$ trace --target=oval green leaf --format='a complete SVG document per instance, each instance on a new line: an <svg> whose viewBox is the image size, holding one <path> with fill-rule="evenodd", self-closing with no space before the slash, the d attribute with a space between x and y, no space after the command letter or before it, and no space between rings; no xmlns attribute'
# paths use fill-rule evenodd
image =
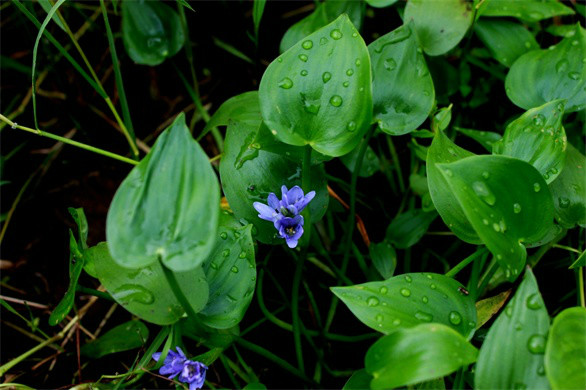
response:
<svg viewBox="0 0 586 390"><path fill-rule="evenodd" d="M130 173L117 190L108 212L106 234L111 254L115 261L123 267L136 268L143 267L156 262L160 259L173 271L183 271L195 268L203 262L212 249L215 242L219 212L219 185L215 174L204 151L193 139L185 123L185 118L182 113L175 120L172 125L161 134L150 152Z"/></svg>
<svg viewBox="0 0 586 390"><path fill-rule="evenodd" d="M427 118L434 105L435 93L433 82L423 55L419 49L413 23L404 25L379 38L368 46L373 70L373 98L374 120L384 132L394 135L406 134L418 128Z"/></svg>
<svg viewBox="0 0 586 390"><path fill-rule="evenodd" d="M558 314L554 320L552 325L546 347L545 356L545 370L553 390L581 390L586 388L586 309L582 307L572 307Z"/></svg>
<svg viewBox="0 0 586 390"><path fill-rule="evenodd" d="M366 325L380 332L388 334L403 328L407 328L428 322L433 322L446 325L456 330L466 337L470 338L475 330L476 322L476 310L473 298L460 292L463 286L453 279L440 274L422 273L412 273L395 276L384 281L372 282L346 287L331 287L333 293L344 302L357 318Z"/></svg>
<svg viewBox="0 0 586 390"><path fill-rule="evenodd" d="M472 3L459 0L427 1L423 0L409 0L405 8L404 17L405 24L413 19L418 37L424 51L431 56L438 56L446 53L453 48L462 40L473 20L473 16Z"/></svg>
<svg viewBox="0 0 586 390"><path fill-rule="evenodd" d="M491 0L485 2L483 7L481 7L479 13L481 16L500 17L514 17L527 22L535 22L557 16L574 14L573 10L556 0Z"/></svg>
<svg viewBox="0 0 586 390"><path fill-rule="evenodd" d="M553 196L556 214L556 219L560 225L567 229L577 226L586 227L586 183L584 179L586 176L586 157L570 144L568 143L566 154L566 161L564 169L554 182L550 186Z"/></svg>
<svg viewBox="0 0 586 390"><path fill-rule="evenodd" d="M371 68L367 49L363 40L345 14L333 22L310 35L292 47L270 64L263 75L259 89L262 118L278 139L287 144L301 146L308 144L320 153L336 157L348 153L358 145L370 125L372 113L371 80Z"/></svg>
<svg viewBox="0 0 586 390"><path fill-rule="evenodd" d="M521 160L504 156L483 155L470 157L448 164L440 164L439 168L473 228L497 260L500 266L504 269L507 280L514 281L521 272L525 264L527 253L523 242L535 242L546 236L553 224L553 204L549 188L540 173L531 165Z"/></svg>
<svg viewBox="0 0 586 390"><path fill-rule="evenodd" d="M545 375L543 355L545 351L547 334L549 327L549 317L532 271L527 268L524 278L513 298L491 327L481 348L477 361L474 381L476 389L548 389L549 385Z"/></svg>
<svg viewBox="0 0 586 390"><path fill-rule="evenodd" d="M555 100L539 107L529 110L507 126L502 139L493 144L493 153L518 158L531 164L540 172L547 183L553 182L564 168L566 157L567 138L562 123L565 102L561 100Z"/></svg>
<svg viewBox="0 0 586 390"><path fill-rule="evenodd" d="M145 344L149 336L148 328L141 321L132 320L117 326L98 338L85 345L81 349L81 354L87 357L96 359L110 354L134 349L141 347Z"/></svg>
<svg viewBox="0 0 586 390"><path fill-rule="evenodd" d="M476 22L474 29L477 35L498 62L507 67L511 66L517 58L529 51L538 49L540 48L532 34L521 24L506 20L493 20L481 19Z"/></svg>
<svg viewBox="0 0 586 390"><path fill-rule="evenodd" d="M467 341L461 334L442 324L423 324L410 329L403 329L380 339L368 349L365 359L365 370L374 377L370 383L370 389L377 390L396 388L433 379L447 375L455 371L459 368L473 363L476 359L478 350Z"/></svg>
<svg viewBox="0 0 586 390"><path fill-rule="evenodd" d="M397 263L397 255L395 250L391 243L386 240L380 243L372 243L369 247L369 254L373 264L383 279L387 279L393 276Z"/></svg>
<svg viewBox="0 0 586 390"><path fill-rule="evenodd" d="M572 112L581 110L586 107L586 52L586 30L576 25L576 32L572 37L564 38L560 43L545 50L537 50L529 52L518 58L511 68L505 80L506 93L510 100L519 107L527 110L557 99L567 99L565 111Z"/></svg>

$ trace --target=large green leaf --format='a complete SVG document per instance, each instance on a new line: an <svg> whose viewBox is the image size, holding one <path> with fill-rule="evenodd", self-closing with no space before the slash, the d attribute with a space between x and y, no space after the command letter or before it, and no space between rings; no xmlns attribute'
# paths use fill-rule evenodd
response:
<svg viewBox="0 0 586 390"><path fill-rule="evenodd" d="M514 63L516 59L528 51L535 50L540 48L532 34L521 24L506 20L499 20L481 19L476 22L474 29L480 39L490 51L495 59L503 65L509 67Z"/></svg>
<svg viewBox="0 0 586 390"><path fill-rule="evenodd" d="M450 163L468 157L473 156L474 154L454 144L442 131L438 131L436 134L428 151L426 164L427 168L427 175L430 194L436 209L447 226L451 230L463 241L474 244L479 244L482 242L472 227L457 199L448 186L447 181L441 173L437 165L441 163Z"/></svg>
<svg viewBox="0 0 586 390"><path fill-rule="evenodd" d="M556 179L564 167L566 158L567 139L562 123L565 102L561 100L555 100L539 107L529 110L507 126L503 138L493 144L493 153L517 158L532 164L542 175L548 184Z"/></svg>
<svg viewBox="0 0 586 390"><path fill-rule="evenodd" d="M122 1L122 35L125 48L132 60L140 64L153 66L162 63L165 59L174 55L182 48L185 38L179 15L169 6L158 0L135 0L133 1Z"/></svg>
<svg viewBox="0 0 586 390"><path fill-rule="evenodd" d="M481 16L501 17L515 17L527 22L535 22L555 16L568 15L574 14L574 11L557 0L486 0L484 6L480 8L479 12Z"/></svg>
<svg viewBox="0 0 586 390"><path fill-rule="evenodd" d="M432 322L444 324L456 330L469 339L476 328L476 309L472 297L466 295L461 292L462 285L453 279L440 274L422 273L411 273L396 276L384 281L372 282L346 287L332 287L331 289L349 308L358 319L368 326L378 331L388 334L403 328L409 328L425 322Z"/></svg>
<svg viewBox="0 0 586 390"><path fill-rule="evenodd" d="M342 14L346 13L356 28L360 31L364 14L364 6L359 1L347 0L327 0L321 3L318 3L316 8L312 13L289 28L283 37L280 44L280 52L283 53L305 37L334 20Z"/></svg>
<svg viewBox="0 0 586 390"><path fill-rule="evenodd" d="M365 370L374 377L370 383L370 389L377 390L396 388L441 377L451 373L462 367L473 363L476 359L478 350L456 331L442 324L423 324L410 329L403 329L380 339L368 349L365 359Z"/></svg>
<svg viewBox="0 0 586 390"><path fill-rule="evenodd" d="M570 112L581 110L586 107L586 64L585 60L586 46L586 30L576 24L576 32L572 37L564 38L560 43L545 50L537 50L529 52L523 55L514 63L506 77L505 84L507 95L512 102L521 108L528 109L540 106L555 99L567 99L565 111Z"/></svg>
<svg viewBox="0 0 586 390"><path fill-rule="evenodd" d="M357 146L370 125L372 112L371 79L371 68L367 48L363 40L345 14L333 22L322 28L292 47L270 64L263 75L259 89L259 93L262 116L265 122L278 139L288 144L300 146L308 144L320 153L332 156L340 156L349 152Z"/></svg>
<svg viewBox="0 0 586 390"><path fill-rule="evenodd" d="M435 211L427 212L421 209L412 209L400 215L393 219L387 229L386 237L390 242L394 244L396 248L403 249L411 247L419 241L427 231L430 225L438 215Z"/></svg>
<svg viewBox="0 0 586 390"><path fill-rule="evenodd" d="M564 169L554 182L550 186L554 201L557 221L565 228L572 228L576 225L586 227L586 183L584 178L586 177L586 157L570 144L568 143L566 154L566 161Z"/></svg>
<svg viewBox="0 0 586 390"><path fill-rule="evenodd" d="M110 257L107 243L103 242L87 250L94 259L94 265L98 278L115 300L128 311L146 321L160 325L172 324L180 319L184 314L184 310L171 289L165 277L161 264L157 262L147 266L136 269L130 269L122 267ZM208 286L202 266L191 270L183 272L175 272L175 276L182 291L193 309L196 313L203 309L208 299Z"/></svg>
<svg viewBox="0 0 586 390"><path fill-rule="evenodd" d="M355 371L345 384L342 390L361 390L370 388L370 383L372 379L371 375L367 373L365 369L361 369L356 371Z"/></svg>
<svg viewBox="0 0 586 390"><path fill-rule="evenodd" d="M286 185L289 189L295 185L301 186L301 160L292 161L286 154L293 155L301 148L283 144L275 140L282 150L279 154L265 151L266 144L258 139L263 127L261 123L254 125L236 122L228 127L224 144L225 150L220 165L220 174L225 195L231 208L238 219L243 218L254 225L255 238L264 243L282 243L283 239L275 237L276 230L271 222L261 220L253 206L255 201L266 204L269 193L273 192L280 198L281 186ZM312 190L316 190L316 197L309 203L308 207L311 212L312 221L318 221L324 214L327 208L329 198L323 165L311 167L311 188L302 188L306 193Z"/></svg>
<svg viewBox="0 0 586 390"><path fill-rule="evenodd" d="M115 261L122 266L130 268L144 267L161 259L167 267L175 271L183 271L195 268L203 262L213 247L216 235L219 212L219 185L215 174L204 151L193 139L185 123L185 118L182 113L175 120L171 126L161 134L150 152L130 173L117 190L108 212L106 233L111 253Z"/></svg>
<svg viewBox="0 0 586 390"><path fill-rule="evenodd" d="M462 40L473 20L472 2L457 0L427 1L425 0L409 0L405 8L404 19L406 23L413 19L416 31L424 51L431 56L438 56L446 53L453 48Z"/></svg>
<svg viewBox="0 0 586 390"><path fill-rule="evenodd" d="M504 156L481 155L469 157L452 163L438 165L441 171L472 226L505 271L506 278L511 281L515 280L524 267L527 254L523 242L535 242L545 237L552 227L554 209L550 191L541 174L531 165L521 160Z"/></svg>
<svg viewBox="0 0 586 390"><path fill-rule="evenodd" d="M408 25L404 25L379 38L368 46L373 70L373 95L374 119L382 130L393 135L406 134L418 128L427 118L434 104L435 96L434 86L423 55L420 51L415 34L412 30L415 26L411 23Z"/></svg>
<svg viewBox="0 0 586 390"><path fill-rule="evenodd" d="M81 354L88 357L96 359L109 354L130 350L143 346L146 342L149 336L148 328L140 321L132 320L117 326L98 338L85 345L81 349Z"/></svg>
<svg viewBox="0 0 586 390"><path fill-rule="evenodd" d="M586 309L582 307L573 307L565 310L556 316L552 324L545 351L545 371L551 385L554 390L581 390L586 388Z"/></svg>
<svg viewBox="0 0 586 390"><path fill-rule="evenodd" d="M198 313L199 319L205 324L211 327L225 329L236 325L242 318L251 301L256 283L256 275L255 252L251 233L252 225L243 226L231 215L225 212L220 216L219 236L216 240L216 246L203 265L209 287L209 299L202 311Z"/></svg>
<svg viewBox="0 0 586 390"><path fill-rule="evenodd" d="M524 278L513 298L491 327L481 348L476 366L474 382L476 389L548 389L549 385L545 375L543 355L545 351L547 334L549 327L549 317L538 289L537 283L531 270L527 268Z"/></svg>

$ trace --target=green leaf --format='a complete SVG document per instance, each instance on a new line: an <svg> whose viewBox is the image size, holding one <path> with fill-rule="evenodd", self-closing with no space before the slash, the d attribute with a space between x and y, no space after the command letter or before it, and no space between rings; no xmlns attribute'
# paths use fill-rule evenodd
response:
<svg viewBox="0 0 586 390"><path fill-rule="evenodd" d="M438 131L428 151L427 158L427 175L430 194L436 209L444 222L451 231L455 233L457 237L466 242L473 244L479 244L482 242L472 227L453 192L449 189L447 181L441 173L437 165L441 163L450 163L474 155L474 154L454 144L442 131Z"/></svg>
<svg viewBox="0 0 586 390"><path fill-rule="evenodd" d="M366 151L363 158L361 168L357 175L360 177L369 177L376 173L376 172L380 170L380 161L378 157L370 146L367 146ZM351 152L339 158L345 166L352 172L354 171L358 156L360 147L358 146ZM363 138L361 144L365 142Z"/></svg>
<svg viewBox="0 0 586 390"><path fill-rule="evenodd" d="M123 267L132 268L143 267L156 262L160 259L173 271L184 271L198 267L206 258L212 249L215 241L219 212L219 188L216 176L204 151L193 139L185 123L185 116L181 113L169 128L161 134L150 152L130 173L117 190L108 212L106 232L111 254L115 261Z"/></svg>
<svg viewBox="0 0 586 390"><path fill-rule="evenodd" d="M575 27L576 33L572 37L564 38L560 43L545 50L534 50L523 55L514 63L506 77L505 84L507 96L516 105L527 110L539 106L556 99L567 99L565 110L567 113L582 110L586 107L586 64L583 60L586 52L586 32L578 23Z"/></svg>
<svg viewBox="0 0 586 390"><path fill-rule="evenodd" d="M551 183L550 187L554 201L556 219L563 227L568 229L578 225L582 227L586 227L586 184L584 179L586 175L585 169L586 165L586 157L570 144L568 142L566 153L566 161L565 166L561 173L553 183Z"/></svg>
<svg viewBox="0 0 586 390"><path fill-rule="evenodd" d="M431 56L438 56L446 53L453 48L462 40L473 20L473 16L472 3L458 0L429 1L421 0L410 0L405 7L404 19L405 23L413 20L415 24L415 28L421 45L426 53Z"/></svg>
<svg viewBox="0 0 586 390"><path fill-rule="evenodd" d="M483 155L470 157L448 164L439 164L439 168L473 228L504 270L508 280L514 281L522 270L525 264L527 253L523 242L535 242L546 236L553 224L553 204L550 191L540 173L532 166L524 161L504 156Z"/></svg>
<svg viewBox="0 0 586 390"><path fill-rule="evenodd" d="M266 390L267 388L265 385L259 382L250 382L252 383L248 383L243 389L244 390Z"/></svg>
<svg viewBox="0 0 586 390"><path fill-rule="evenodd" d="M549 385L545 375L543 355L546 347L546 339L549 327L549 317L542 298L539 292L536 280L531 270L527 268L523 280L512 299L490 328L479 353L474 380L476 389L548 389Z"/></svg>
<svg viewBox="0 0 586 390"><path fill-rule="evenodd" d="M431 127L433 132L437 132L445 130L449 125L451 121L452 117L452 112L451 110L453 106L451 103L448 107L444 107L437 110L431 118Z"/></svg>
<svg viewBox="0 0 586 390"><path fill-rule="evenodd" d="M346 287L332 287L331 289L348 307L359 320L369 327L386 334L392 333L402 328L409 328L425 322L433 322L443 324L452 328L468 338L472 337L476 324L476 311L473 298L464 294L459 290L464 287L453 279L440 274L420 273L412 273L395 276L384 281L372 282Z"/></svg>
<svg viewBox="0 0 586 390"><path fill-rule="evenodd" d="M586 251L584 251L579 255L578 259L568 268L572 269L580 267L586 267Z"/></svg>
<svg viewBox="0 0 586 390"><path fill-rule="evenodd" d="M551 25L546 28L547 32L555 36L558 36L563 38L566 37L570 37L574 35L575 35L576 30L574 25Z"/></svg>
<svg viewBox="0 0 586 390"><path fill-rule="evenodd" d="M345 384L342 390L357 390L370 389L370 384L372 377L364 368L359 370L355 371Z"/></svg>
<svg viewBox="0 0 586 390"><path fill-rule="evenodd" d="M368 46L373 72L373 90L374 120L384 132L394 135L406 134L418 128L427 118L434 105L435 93L433 82L423 55L420 51L416 36L413 32L414 26L412 22L408 25L404 25L379 38Z"/></svg>
<svg viewBox="0 0 586 390"><path fill-rule="evenodd" d="M348 153L358 145L370 125L372 112L371 81L371 66L366 45L346 15L342 15L338 19L307 37L301 42L293 46L269 65L262 78L259 89L260 104L263 120L280 141L292 145L302 146L308 144L318 152L335 157Z"/></svg>
<svg viewBox="0 0 586 390"><path fill-rule="evenodd" d="M229 125L232 121L237 122L244 122L249 123L252 125L258 125L262 120L260 113L258 91L250 91L232 97L223 103L214 114L206 125L205 129L213 127Z"/></svg>
<svg viewBox="0 0 586 390"><path fill-rule="evenodd" d="M409 248L418 242L428 230L430 224L434 221L437 216L436 211L427 212L421 209L412 209L400 215L393 219L387 229L386 237L396 248L401 249Z"/></svg>
<svg viewBox="0 0 586 390"><path fill-rule="evenodd" d="M480 9L479 14L486 17L515 17L526 22L535 22L557 16L574 14L573 10L556 0L492 0L485 1L485 5Z"/></svg>
<svg viewBox="0 0 586 390"><path fill-rule="evenodd" d="M545 352L545 370L550 383L554 390L577 390L586 388L586 309L582 307L573 307L565 310L556 316L552 324Z"/></svg>
<svg viewBox="0 0 586 390"><path fill-rule="evenodd" d="M47 0L38 0L38 2L41 6L45 12L49 13L52 7L51 1ZM53 22L54 22L64 31L66 31L61 21L58 16L59 15L54 14L52 17Z"/></svg>
<svg viewBox="0 0 586 390"><path fill-rule="evenodd" d="M518 158L531 164L540 172L548 184L556 179L564 167L566 158L567 137L562 124L562 118L564 110L564 100L554 100L539 107L529 110L508 125L501 140L493 144L493 153Z"/></svg>
<svg viewBox="0 0 586 390"><path fill-rule="evenodd" d="M289 28L283 37L280 44L280 52L282 53L289 49L302 39L324 26L333 21L345 12L358 31L360 30L364 14L364 7L359 1L345 0L327 0L317 4L316 8L312 13Z"/></svg>
<svg viewBox="0 0 586 390"><path fill-rule="evenodd" d="M98 278L115 300L128 311L146 321L159 325L168 325L176 322L184 315L184 311L167 282L160 261L144 267L136 269L124 268L111 258L107 243L103 242L88 250L94 258L94 266ZM196 313L202 310L208 299L208 286L202 266L185 272L175 272L175 275L184 294Z"/></svg>
<svg viewBox="0 0 586 390"><path fill-rule="evenodd" d="M391 243L385 240L380 243L372 243L369 247L369 253L374 266L383 278L383 279L387 279L393 276L397 263L397 255L395 250Z"/></svg>
<svg viewBox="0 0 586 390"><path fill-rule="evenodd" d="M535 50L540 48L532 34L521 24L505 20L499 20L481 19L476 22L474 29L479 38L490 51L494 58L504 66L509 67L514 63L516 59L528 51Z"/></svg>
<svg viewBox="0 0 586 390"><path fill-rule="evenodd" d="M268 221L261 220L253 206L255 201L267 204L267 196L272 192L280 198L281 186L286 185L289 189L295 185L301 186L301 158L294 161L289 159L287 154L292 155L299 153L301 148L289 146L276 141L272 148L277 144L281 145L282 153L265 152L264 148L271 145L259 140L259 135L263 127L260 123L255 126L242 122L236 122L228 127L224 147L224 155L221 160L220 167L220 173L224 193L233 212L238 219L243 219L253 224L255 233L254 238L264 243L283 244L283 239L275 237L277 232L272 223ZM329 198L323 165L311 167L311 188L303 188L305 193L315 189L317 195L308 205L313 223L317 222L324 214L327 208Z"/></svg>
<svg viewBox="0 0 586 390"><path fill-rule="evenodd" d="M365 359L366 371L375 377L370 384L370 389L374 390L396 388L429 380L450 374L463 366L473 363L476 359L478 351L458 333L452 329L441 324L423 324L410 329L403 329L380 339L368 349Z"/></svg>
<svg viewBox="0 0 586 390"><path fill-rule="evenodd" d="M132 320L117 326L106 333L97 339L92 341L81 348L81 354L87 357L96 359L110 354L134 349L143 346L147 341L149 334L148 328L141 321Z"/></svg>
<svg viewBox="0 0 586 390"><path fill-rule="evenodd" d="M390 6L397 2L397 0L366 0L366 3L370 6L376 8L385 8Z"/></svg>
<svg viewBox="0 0 586 390"><path fill-rule="evenodd" d="M507 290L495 296L481 300L476 303L477 314L478 320L477 328L482 327L486 323L497 313L498 313L508 298L512 290Z"/></svg>
<svg viewBox="0 0 586 390"><path fill-rule="evenodd" d="M480 131L476 130L457 127L454 127L456 131L473 139L483 146L487 151L492 152L493 144L501 139L503 136L495 132L485 131Z"/></svg>
<svg viewBox="0 0 586 390"><path fill-rule="evenodd" d="M87 249L88 226L87 218L86 217L83 208L68 208L69 212L73 218L78 228L78 246L82 249Z"/></svg>
<svg viewBox="0 0 586 390"><path fill-rule="evenodd" d="M185 41L185 37L179 16L171 7L161 1L155 0L148 1L139 0L137 1L122 1L122 33L124 45L128 54L132 60L140 64L153 66L161 64L165 59L173 56L182 48Z"/></svg>
<svg viewBox="0 0 586 390"><path fill-rule="evenodd" d="M202 311L198 313L199 319L208 326L215 328L228 328L234 326L240 322L251 301L256 283L255 252L251 233L252 225L242 226L232 215L222 213L220 217L219 235L216 239L216 246L204 263L203 267L209 287L209 299Z"/></svg>
<svg viewBox="0 0 586 390"><path fill-rule="evenodd" d="M266 0L254 0L253 7L253 19L255 36L258 40L258 33L260 24L266 3Z"/></svg>

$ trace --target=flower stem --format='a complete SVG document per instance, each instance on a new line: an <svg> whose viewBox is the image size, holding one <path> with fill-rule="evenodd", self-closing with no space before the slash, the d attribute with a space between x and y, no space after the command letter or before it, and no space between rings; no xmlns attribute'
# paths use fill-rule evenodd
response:
<svg viewBox="0 0 586 390"><path fill-rule="evenodd" d="M190 319L195 320L197 315L191 306L188 300L185 296L178 283L174 273L171 269L167 268L166 264L162 260L159 256L159 261L164 273L166 279L177 300L178 300L181 305Z"/></svg>
<svg viewBox="0 0 586 390"><path fill-rule="evenodd" d="M469 264L473 262L473 261L484 253L485 253L486 249L487 248L481 247L480 247L472 254L464 259L459 263L447 272L444 275L452 278L464 268Z"/></svg>
<svg viewBox="0 0 586 390"><path fill-rule="evenodd" d="M305 375L305 372L303 356L301 340L301 322L299 316L299 290L303 268L303 264L305 260L307 252L306 247L299 258L296 257L296 267L293 281L291 303L293 332L295 348L298 366L301 372ZM310 223L309 222L307 231L309 232Z"/></svg>

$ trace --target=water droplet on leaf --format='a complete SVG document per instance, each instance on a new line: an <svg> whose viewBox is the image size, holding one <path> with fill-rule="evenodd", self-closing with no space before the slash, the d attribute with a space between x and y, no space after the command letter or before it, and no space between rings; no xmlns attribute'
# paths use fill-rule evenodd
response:
<svg viewBox="0 0 586 390"><path fill-rule="evenodd" d="M307 50L310 50L313 46L313 42L311 40L307 40L302 43L302 47Z"/></svg>
<svg viewBox="0 0 586 390"><path fill-rule="evenodd" d="M292 80L290 78L286 77L285 76L278 84L278 86L283 89L288 89L292 88L293 84Z"/></svg>
<svg viewBox="0 0 586 390"><path fill-rule="evenodd" d="M335 107L337 107L341 106L343 101L342 98L338 95L333 95L330 99L330 104Z"/></svg>
<svg viewBox="0 0 586 390"><path fill-rule="evenodd" d="M335 29L330 32L330 36L335 40L337 40L341 39L343 35L339 29Z"/></svg>

